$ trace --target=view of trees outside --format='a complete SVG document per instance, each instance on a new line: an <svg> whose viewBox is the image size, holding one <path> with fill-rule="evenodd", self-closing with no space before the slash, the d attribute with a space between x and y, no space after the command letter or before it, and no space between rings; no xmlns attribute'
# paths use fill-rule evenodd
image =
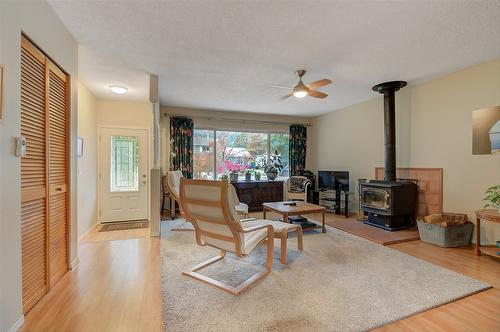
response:
<svg viewBox="0 0 500 332"><path fill-rule="evenodd" d="M249 169L254 169L260 165L260 168L267 155L268 143L268 137L267 133L229 132L231 131L217 131L216 136L216 169L218 178L223 174L227 174L230 172L226 168L225 162L229 160L234 163L242 165L247 165ZM240 178L244 178L244 174L240 174Z"/></svg>
<svg viewBox="0 0 500 332"><path fill-rule="evenodd" d="M193 170L193 177L196 179L214 179L214 130L194 130L193 141L193 163L194 161Z"/></svg>
<svg viewBox="0 0 500 332"><path fill-rule="evenodd" d="M278 175L285 177L289 175L289 141L288 134L284 133L270 133L270 139L271 143L270 146L270 152L273 153L277 152L281 156L281 160L283 164L283 170Z"/></svg>
<svg viewBox="0 0 500 332"><path fill-rule="evenodd" d="M214 130L195 129L193 141L194 157L194 178L203 179L207 179L220 178L223 174L230 174L226 167L226 161L246 166L250 169L261 173L264 180L266 177L263 169L263 165L269 153L278 152L282 158L284 169L280 176L288 176L289 155L288 148L288 134L284 133L259 133L228 131L215 131L215 138L214 135ZM214 168L214 144L216 154ZM244 179L244 174L239 174L240 179Z"/></svg>

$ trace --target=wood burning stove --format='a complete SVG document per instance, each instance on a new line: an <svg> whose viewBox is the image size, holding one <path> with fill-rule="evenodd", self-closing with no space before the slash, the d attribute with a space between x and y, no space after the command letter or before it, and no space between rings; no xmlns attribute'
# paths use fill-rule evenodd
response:
<svg viewBox="0 0 500 332"><path fill-rule="evenodd" d="M384 180L373 180L361 184L361 199L360 203L362 210L368 213L368 220L364 223L392 231L411 227L414 222L414 216L417 188L416 183L408 180L397 180L396 175L395 112L395 92L404 87L407 83L403 81L393 81L376 85L372 89L384 95L384 127L385 157Z"/></svg>
<svg viewBox="0 0 500 332"><path fill-rule="evenodd" d="M389 230L407 229L414 223L414 213L417 187L415 182L404 180L390 182L378 180L373 180L362 185L361 198L361 207L363 211L368 212L368 219L365 223Z"/></svg>

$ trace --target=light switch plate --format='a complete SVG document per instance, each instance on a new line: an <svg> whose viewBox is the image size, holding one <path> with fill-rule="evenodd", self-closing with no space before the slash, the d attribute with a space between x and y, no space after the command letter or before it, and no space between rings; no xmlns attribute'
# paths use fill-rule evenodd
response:
<svg viewBox="0 0 500 332"><path fill-rule="evenodd" d="M25 137L21 136L17 137L16 138L16 156L19 157L25 157L27 154L27 142Z"/></svg>

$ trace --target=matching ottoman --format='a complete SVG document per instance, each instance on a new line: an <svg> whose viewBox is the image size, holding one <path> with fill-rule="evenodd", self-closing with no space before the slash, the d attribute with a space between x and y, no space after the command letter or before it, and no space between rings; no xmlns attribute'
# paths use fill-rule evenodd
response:
<svg viewBox="0 0 500 332"><path fill-rule="evenodd" d="M241 222L244 222L246 226L268 225L272 225L274 230L274 238L279 238L281 241L280 260L281 264L287 264L287 244L288 234L291 233L296 232L297 241L298 249L303 251L303 235L302 228L300 225L270 220L264 219L260 219L250 218L252 219L241 220Z"/></svg>

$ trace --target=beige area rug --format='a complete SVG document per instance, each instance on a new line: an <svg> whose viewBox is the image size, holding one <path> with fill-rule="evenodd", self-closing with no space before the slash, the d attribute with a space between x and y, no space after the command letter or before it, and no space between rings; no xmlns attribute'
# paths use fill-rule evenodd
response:
<svg viewBox="0 0 500 332"><path fill-rule="evenodd" d="M171 222L162 222L161 256L162 262L163 317L165 331L365 331L415 314L489 288L487 284L347 233L328 227L328 233L310 232L304 237L304 252L298 251L295 238L289 239L289 265L280 265L279 260L279 240L275 240L274 270L260 282L238 297L181 274L182 271L216 254L218 250L208 247L200 247L195 244L194 232L170 232ZM247 259L240 259L231 254L223 261L214 264L200 272L235 285L260 268L265 260L265 246L261 245Z"/></svg>

